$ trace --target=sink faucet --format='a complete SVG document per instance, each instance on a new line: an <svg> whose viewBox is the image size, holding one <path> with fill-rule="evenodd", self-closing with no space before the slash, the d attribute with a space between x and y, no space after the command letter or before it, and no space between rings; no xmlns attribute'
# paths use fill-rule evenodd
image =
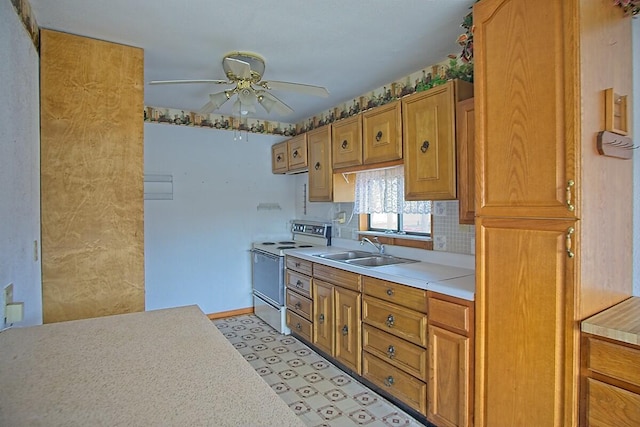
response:
<svg viewBox="0 0 640 427"><path fill-rule="evenodd" d="M366 237L365 236L362 240L361 238L360 244L361 246L365 244L365 242L370 244L374 246L380 255L384 254L385 249L384 245L379 242L378 237L374 237L373 239L376 243L372 242L371 240Z"/></svg>

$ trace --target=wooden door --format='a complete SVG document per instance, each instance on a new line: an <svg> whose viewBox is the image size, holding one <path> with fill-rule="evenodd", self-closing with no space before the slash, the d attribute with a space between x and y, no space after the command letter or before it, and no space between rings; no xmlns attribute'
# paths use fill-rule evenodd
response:
<svg viewBox="0 0 640 427"><path fill-rule="evenodd" d="M455 108L455 93L452 81L419 94L402 99L404 148L405 162L405 200L442 200L455 199L457 195L456 184Z"/></svg>
<svg viewBox="0 0 640 427"><path fill-rule="evenodd" d="M567 220L479 218L476 223L479 250L476 262L477 289L476 294L476 399L475 421L477 426L566 426L574 424L573 407L576 401L577 349L578 332L573 322L574 310L574 262L578 256L577 223Z"/></svg>
<svg viewBox="0 0 640 427"><path fill-rule="evenodd" d="M403 159L401 105L399 101L394 101L363 113L363 160L364 164L373 164Z"/></svg>
<svg viewBox="0 0 640 427"><path fill-rule="evenodd" d="M476 197L476 214L486 216L506 216L568 218L579 216L579 183L576 176L575 137L575 113L579 112L578 97L573 91L572 79L577 67L574 63L576 41L570 39L573 21L565 21L563 13L570 13L571 2L548 2L542 7L525 0L484 0L474 6L474 45L479 47L476 51L474 70L477 151L476 156L476 173L479 178Z"/></svg>
<svg viewBox="0 0 640 427"><path fill-rule="evenodd" d="M307 133L307 139L309 155L309 201L332 201L333 193L333 172L331 162L331 126L324 126Z"/></svg>
<svg viewBox="0 0 640 427"><path fill-rule="evenodd" d="M283 141L272 146L272 174L285 174L288 170L288 160L287 141Z"/></svg>
<svg viewBox="0 0 640 427"><path fill-rule="evenodd" d="M475 216L475 187L476 183L475 174L475 119L474 98L471 98L457 103L456 111L457 133L456 137L457 143L457 185L459 205L459 224L474 224Z"/></svg>
<svg viewBox="0 0 640 427"><path fill-rule="evenodd" d="M362 336L361 331L361 293L352 291L335 286L335 331L336 337L335 356L337 360L359 374L361 373Z"/></svg>
<svg viewBox="0 0 640 427"><path fill-rule="evenodd" d="M41 34L41 190L43 323L47 323L142 311L145 307L144 275L143 152L143 53L141 49L43 29Z"/></svg>
<svg viewBox="0 0 640 427"><path fill-rule="evenodd" d="M472 392L469 388L470 362L469 354L470 348L470 339L466 337L435 326L429 326L429 339L428 343L429 359L428 402L428 419L436 425L446 427L459 427L471 425L469 402L469 397Z"/></svg>
<svg viewBox="0 0 640 427"><path fill-rule="evenodd" d="M308 164L307 161L307 139L306 134L301 134L294 137L287 141L288 163L288 170L293 171L306 168Z"/></svg>
<svg viewBox="0 0 640 427"><path fill-rule="evenodd" d="M333 285L321 281L313 278L313 308L314 318L313 327L314 331L313 336L313 342L317 347L331 356L335 355L334 338L334 304Z"/></svg>
<svg viewBox="0 0 640 427"><path fill-rule="evenodd" d="M362 115L357 115L332 124L332 163L334 169L347 167L361 165L363 161L362 154Z"/></svg>

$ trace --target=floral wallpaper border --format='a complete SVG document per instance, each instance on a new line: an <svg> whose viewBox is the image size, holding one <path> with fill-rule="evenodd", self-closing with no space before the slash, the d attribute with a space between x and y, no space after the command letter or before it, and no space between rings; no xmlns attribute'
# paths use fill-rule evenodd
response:
<svg viewBox="0 0 640 427"><path fill-rule="evenodd" d="M40 41L39 36L39 27L37 23L34 15L32 11L31 6L28 0L10 0L15 9L17 14L21 20L31 39L37 51L39 52Z"/></svg>

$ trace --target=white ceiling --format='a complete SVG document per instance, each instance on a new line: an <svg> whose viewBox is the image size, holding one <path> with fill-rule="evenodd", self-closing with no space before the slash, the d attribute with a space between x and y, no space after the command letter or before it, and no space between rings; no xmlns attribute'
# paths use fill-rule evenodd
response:
<svg viewBox="0 0 640 427"><path fill-rule="evenodd" d="M181 2L164 2L160 0L55 0L30 0L38 24L42 27L143 48L145 52L145 83L154 80L189 79L226 79L221 64L224 54L230 51L249 51L259 53L267 60L263 80L289 81L326 87L330 93L328 99L275 90L271 92L294 109L294 113L287 116L269 115L259 107L254 118L291 123L297 123L320 112L343 103L446 59L447 55L461 53L456 39L463 31L459 26L474 0L242 0L188 0ZM145 86L145 105L197 111L209 101L208 95L231 87L211 84ZM232 103L228 101L218 113L228 115Z"/></svg>

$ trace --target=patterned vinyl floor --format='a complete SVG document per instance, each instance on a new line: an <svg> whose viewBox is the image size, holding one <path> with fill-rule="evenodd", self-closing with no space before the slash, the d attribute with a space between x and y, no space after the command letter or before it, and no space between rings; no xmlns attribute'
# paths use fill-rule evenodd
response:
<svg viewBox="0 0 640 427"><path fill-rule="evenodd" d="M244 315L235 317L213 320L214 324L274 390L308 426L326 426L339 427L362 426L416 427L424 425L332 364L294 337L282 335L254 315Z"/></svg>

